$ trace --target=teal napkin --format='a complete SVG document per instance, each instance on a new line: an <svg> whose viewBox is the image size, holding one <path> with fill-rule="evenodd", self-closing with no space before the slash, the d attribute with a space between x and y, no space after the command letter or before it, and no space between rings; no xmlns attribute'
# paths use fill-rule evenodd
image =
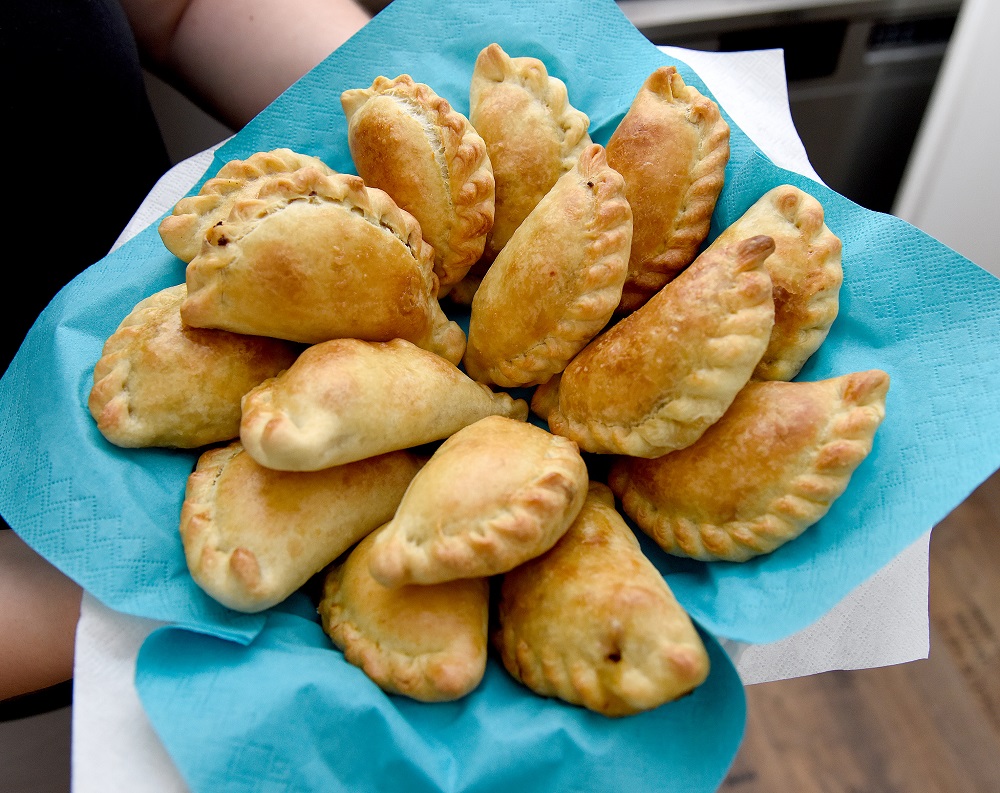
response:
<svg viewBox="0 0 1000 793"><path fill-rule="evenodd" d="M731 159L713 228L713 236L774 184L795 182L824 202L831 228L843 238L845 279L840 314L826 343L799 376L804 381L878 366L892 375L887 415L872 452L827 517L780 551L744 565L691 563L669 558L647 543L647 550L691 614L712 634L754 643L776 640L809 625L941 519L1000 465L997 357L992 352L1000 328L1000 285L994 277L914 228L894 218L865 210L822 186L773 166L741 130L733 126ZM215 604L194 585L185 567L177 526L185 480L196 459L196 453L119 449L103 441L85 407L94 365L106 339L138 300L184 278L184 265L164 250L153 225L70 283L40 316L0 385L0 433L8 453L0 479L0 512L34 548L110 607L246 643L263 628L265 615L238 615ZM567 84L571 101L590 116L594 140L605 143L647 75L661 64L676 63L686 81L708 92L692 69L667 57L640 35L611 0L490 3L483 0L396 0L358 34L286 92L220 150L206 177L226 161L283 145L321 157L336 169L352 171L339 92L404 72L427 83L463 112L468 112L468 86L476 54L494 40L512 54L538 56Z"/></svg>
<svg viewBox="0 0 1000 793"><path fill-rule="evenodd" d="M723 649L705 634L712 670L707 681L688 697L639 715L616 720L528 693L492 658L478 690L456 702L429 705L382 693L359 669L345 662L311 618L303 597L269 613L264 630L247 646L168 627L152 634L140 651L136 686L148 716L192 792L225 790L232 793L275 791L398 791L436 793L551 793L555 791L679 791L709 793L719 787L739 747L746 721L743 688Z"/></svg>

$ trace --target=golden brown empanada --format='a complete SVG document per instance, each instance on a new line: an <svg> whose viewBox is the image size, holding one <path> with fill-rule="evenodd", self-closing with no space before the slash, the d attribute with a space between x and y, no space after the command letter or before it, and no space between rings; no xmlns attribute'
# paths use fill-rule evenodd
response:
<svg viewBox="0 0 1000 793"><path fill-rule="evenodd" d="M655 457L691 444L726 411L738 391L747 383L768 343L775 316L771 284L763 263L774 248L772 239L760 235L726 247L707 250L690 267L643 306L587 345L558 377L536 389L531 408L547 419L552 431L575 440L585 451Z"/></svg>
<svg viewBox="0 0 1000 793"><path fill-rule="evenodd" d="M550 551L517 567L503 577L498 611L500 628L492 635L506 668L518 680L540 695L556 697L615 718L651 709L689 693L706 679L710 668L707 652L687 613L680 606L662 576L643 554L635 536L615 509L611 491L603 484L591 482L586 503L567 532Z"/></svg>
<svg viewBox="0 0 1000 793"><path fill-rule="evenodd" d="M187 266L188 297L180 311L188 325L315 343L336 338L358 338L380 342L401 337L457 363L464 353L465 337L459 326L446 318L437 299L437 280L432 271L431 250L421 237L419 224L380 190L366 187L358 176L328 173L308 166L291 173L260 178L255 197L238 200L226 220L208 230L206 246Z"/></svg>
<svg viewBox="0 0 1000 793"><path fill-rule="evenodd" d="M478 53L470 84L470 121L485 142L496 182L496 208L493 227L487 238L483 259L488 262L494 260L517 228L562 175L572 169L591 140L588 134L589 117L569 104L566 86L559 78L550 77L543 62L533 57L512 58L495 42Z"/></svg>
<svg viewBox="0 0 1000 793"><path fill-rule="evenodd" d="M250 391L244 399L240 437L248 452L262 465L280 470L311 471L441 439L484 417L496 414L524 420L528 416L526 403L477 383L451 363L404 340L379 343L342 338L308 347L287 371Z"/></svg>
<svg viewBox="0 0 1000 793"><path fill-rule="evenodd" d="M393 519L375 541L368 561L373 578L385 585L428 584L460 578L487 577L507 570L549 549L565 531L583 504L587 488L587 468L575 444L531 424L500 417L489 417L458 431L441 445L411 484Z"/></svg>
<svg viewBox="0 0 1000 793"><path fill-rule="evenodd" d="M572 357L609 322L620 299L630 250L632 223L622 177L607 166L603 148L595 143L584 150L577 165L563 176L525 219L487 273L472 303L465 369L475 380L507 387L538 385L564 369Z"/></svg>
<svg viewBox="0 0 1000 793"><path fill-rule="evenodd" d="M729 126L720 114L717 104L686 84L672 65L659 68L648 77L607 144L608 164L624 176L627 197L634 214L634 231L628 278L624 287L620 310L625 313L638 308L693 261L708 233L715 205L723 186L725 169L729 158Z"/></svg>
<svg viewBox="0 0 1000 793"><path fill-rule="evenodd" d="M316 472L279 472L256 464L237 440L228 446L203 453L188 480L179 523L188 568L197 584L214 599L233 609L250 613L264 610L286 599L310 578L393 515L403 493L425 459L403 450Z"/></svg>
<svg viewBox="0 0 1000 793"><path fill-rule="evenodd" d="M461 279L481 254L494 217L495 188L493 173L485 143L469 121L427 85L414 82L409 75L401 75L392 80L378 76L369 88L344 91L340 98L348 123L348 143L356 169L367 184L384 190L419 222L423 236L434 249L434 268L443 290Z"/></svg>
<svg viewBox="0 0 1000 793"><path fill-rule="evenodd" d="M237 201L255 196L261 178L279 173L289 173L308 166L315 167L327 173L335 173L318 158L298 153L286 148L281 148L270 151L256 153L244 160L234 160L225 164L214 177L205 182L197 195L183 198L175 206L171 215L163 219L157 229L167 249L186 262L190 262L202 249L208 230L221 221L225 221Z"/></svg>
<svg viewBox="0 0 1000 793"><path fill-rule="evenodd" d="M873 437L884 416L889 376L878 369L815 382L752 381L741 391L726 414L690 447L652 460L620 458L612 466L608 482L621 499L624 511L668 553L704 560L742 561L777 549L820 519L846 488L853 472L871 451Z"/></svg>
<svg viewBox="0 0 1000 793"><path fill-rule="evenodd" d="M775 242L775 251L766 259L765 266L772 280L775 309L775 323L768 347L754 373L755 379L790 380L796 376L806 361L822 345L838 312L840 287L842 283L841 242L824 223L824 209L817 199L792 185L782 185L769 191L713 242L713 246L721 246L758 234L770 236Z"/></svg>
<svg viewBox="0 0 1000 793"><path fill-rule="evenodd" d="M484 674L487 657L489 588L486 579L465 579L430 585L418 585L388 588L373 580L368 569L368 561L373 544L383 528L366 537L343 562L327 574L319 610L324 631L344 653L346 660L359 667L383 690L428 702L455 700L469 693L478 686Z"/></svg>
<svg viewBox="0 0 1000 793"><path fill-rule="evenodd" d="M236 438L239 433L241 397L255 386L290 366L300 352L298 347L285 341L183 326L179 311L186 294L185 284L164 289L139 302L108 339L95 366L88 407L105 439L121 447L161 447L192 448Z"/></svg>

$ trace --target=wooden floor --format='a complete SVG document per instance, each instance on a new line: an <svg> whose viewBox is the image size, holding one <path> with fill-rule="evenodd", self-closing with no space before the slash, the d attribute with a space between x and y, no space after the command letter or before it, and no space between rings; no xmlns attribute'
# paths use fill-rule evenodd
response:
<svg viewBox="0 0 1000 793"><path fill-rule="evenodd" d="M731 793L884 793L997 793L1000 789L1000 476L998 472L985 482L931 533L930 556L931 650L927 660L872 670L837 672L747 687L748 719L746 737L722 790Z"/></svg>

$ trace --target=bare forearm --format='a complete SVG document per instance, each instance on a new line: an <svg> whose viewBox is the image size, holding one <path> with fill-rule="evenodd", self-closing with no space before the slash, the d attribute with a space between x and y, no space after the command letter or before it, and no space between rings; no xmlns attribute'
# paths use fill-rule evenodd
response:
<svg viewBox="0 0 1000 793"><path fill-rule="evenodd" d="M152 68L230 126L238 130L294 82L343 43L369 20L368 13L352 0L159 0L123 0L122 4L131 21L141 50L152 63Z"/></svg>

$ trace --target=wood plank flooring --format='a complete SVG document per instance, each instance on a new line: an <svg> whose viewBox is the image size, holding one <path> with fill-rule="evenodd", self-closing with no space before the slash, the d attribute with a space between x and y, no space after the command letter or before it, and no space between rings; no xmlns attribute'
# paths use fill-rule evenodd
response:
<svg viewBox="0 0 1000 793"><path fill-rule="evenodd" d="M929 659L880 669L830 673L748 687L748 724L744 742L722 789L728 793L789 792L802 793L997 793L1000 789L1000 476L997 472L932 531L930 549L931 650Z"/></svg>

